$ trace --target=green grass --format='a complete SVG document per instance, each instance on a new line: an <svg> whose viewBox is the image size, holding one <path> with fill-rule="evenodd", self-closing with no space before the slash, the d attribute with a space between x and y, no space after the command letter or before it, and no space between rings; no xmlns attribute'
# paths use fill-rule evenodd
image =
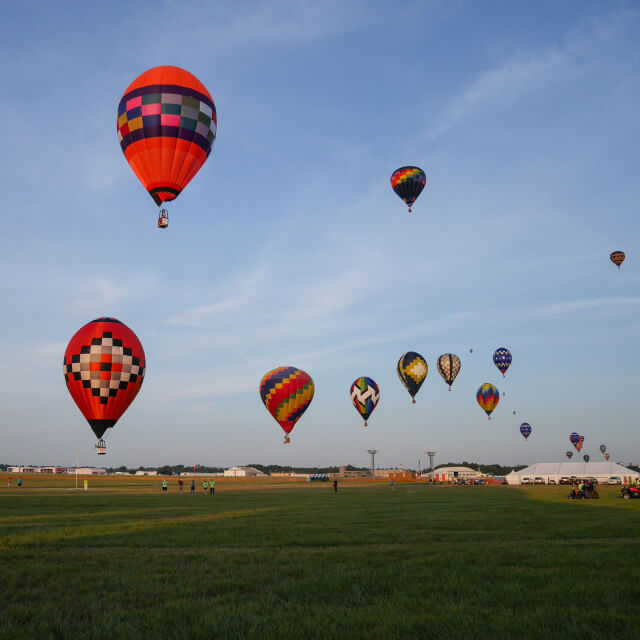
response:
<svg viewBox="0 0 640 640"><path fill-rule="evenodd" d="M640 502L623 502L616 487L603 487L600 501L569 501L564 487L437 487L414 485L342 487L336 496L328 486L226 491L221 484L215 496L167 494L148 484L135 491L113 488L86 493L57 488L3 489L0 493L0 638L296 638L408 638L626 639L638 638Z"/></svg>

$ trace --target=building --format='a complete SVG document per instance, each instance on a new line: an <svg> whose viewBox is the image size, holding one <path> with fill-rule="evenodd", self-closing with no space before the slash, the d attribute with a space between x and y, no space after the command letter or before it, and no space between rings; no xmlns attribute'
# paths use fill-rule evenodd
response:
<svg viewBox="0 0 640 640"><path fill-rule="evenodd" d="M137 470L135 473L136 476L156 476L158 475L158 471L156 470Z"/></svg>
<svg viewBox="0 0 640 640"><path fill-rule="evenodd" d="M224 474L225 477L268 477L264 473L252 467L233 467L228 469L225 469Z"/></svg>
<svg viewBox="0 0 640 640"><path fill-rule="evenodd" d="M622 484L630 484L634 478L640 478L639 473L613 462L562 462L560 463L537 463L517 472L513 471L506 476L507 483L511 485L528 484L537 482L541 484L559 484L561 478L570 479L595 478L600 484L619 479Z"/></svg>
<svg viewBox="0 0 640 640"><path fill-rule="evenodd" d="M452 482L457 479L460 480L476 480L485 476L481 472L468 467L458 466L453 466L449 467L440 467L434 470L433 475L434 480L438 482ZM431 476L430 472L428 475Z"/></svg>

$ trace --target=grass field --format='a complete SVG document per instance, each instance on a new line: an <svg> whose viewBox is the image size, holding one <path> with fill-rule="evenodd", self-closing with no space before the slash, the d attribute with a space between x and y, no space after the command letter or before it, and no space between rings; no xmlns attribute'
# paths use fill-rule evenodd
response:
<svg viewBox="0 0 640 640"><path fill-rule="evenodd" d="M89 493L73 490L74 478L26 479L23 489L0 487L0 638L297 638L401 638L634 639L640 637L638 606L640 578L639 560L640 501L622 501L618 487L602 487L600 501L568 501L566 487L437 487L420 484L375 484L342 482L336 495L328 484L311 485L283 482L216 482L216 495L179 495L172 479L168 495L161 494L158 478L91 478Z"/></svg>

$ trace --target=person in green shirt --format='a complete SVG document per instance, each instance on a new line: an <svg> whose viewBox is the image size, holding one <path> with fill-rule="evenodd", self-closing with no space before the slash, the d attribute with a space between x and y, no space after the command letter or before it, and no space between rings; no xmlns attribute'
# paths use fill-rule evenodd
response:
<svg viewBox="0 0 640 640"><path fill-rule="evenodd" d="M209 492L211 495L215 493L215 481L212 479L211 479L209 484L210 490Z"/></svg>
<svg viewBox="0 0 640 640"><path fill-rule="evenodd" d="M203 487L205 495L207 492L208 486L208 482L206 480L203 483Z"/></svg>
<svg viewBox="0 0 640 640"><path fill-rule="evenodd" d="M167 492L168 488L168 483L166 479L164 479L162 483L162 490L163 492Z"/></svg>

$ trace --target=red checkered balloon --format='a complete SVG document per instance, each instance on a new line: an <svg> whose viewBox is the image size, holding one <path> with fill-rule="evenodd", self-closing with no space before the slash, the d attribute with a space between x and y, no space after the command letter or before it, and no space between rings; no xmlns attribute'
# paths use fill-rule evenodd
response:
<svg viewBox="0 0 640 640"><path fill-rule="evenodd" d="M131 329L117 319L104 317L96 319L83 326L70 340L64 355L63 371L68 390L76 404L89 423L97 438L101 439L107 429L114 426L138 394L144 378L146 363L143 347L137 337Z"/></svg>

